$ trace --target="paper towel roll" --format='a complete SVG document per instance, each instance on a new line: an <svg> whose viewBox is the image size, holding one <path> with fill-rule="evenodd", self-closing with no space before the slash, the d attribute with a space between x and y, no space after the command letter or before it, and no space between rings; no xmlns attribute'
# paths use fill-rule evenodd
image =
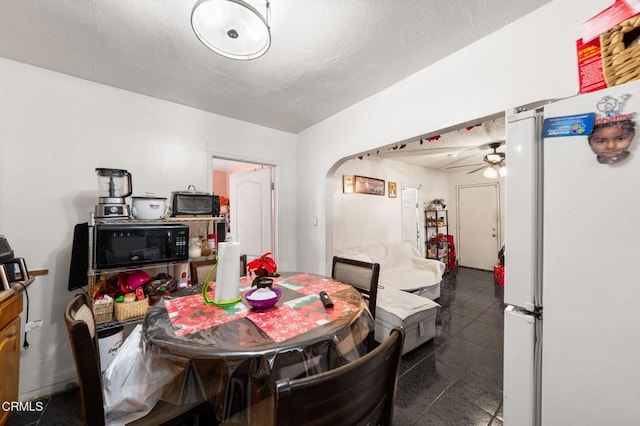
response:
<svg viewBox="0 0 640 426"><path fill-rule="evenodd" d="M240 266L240 246L238 242L226 242L218 244L218 257L217 276L215 288L215 295L214 299L215 303L224 303L233 301L239 299L239 282L240 276L239 272Z"/></svg>

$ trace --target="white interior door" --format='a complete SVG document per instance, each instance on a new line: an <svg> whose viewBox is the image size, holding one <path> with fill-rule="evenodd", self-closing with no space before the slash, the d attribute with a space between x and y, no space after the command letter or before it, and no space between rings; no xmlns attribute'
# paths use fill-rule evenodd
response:
<svg viewBox="0 0 640 426"><path fill-rule="evenodd" d="M257 170L231 173L229 179L230 200L231 232L233 241L239 242L241 253L246 254L250 258L255 258L266 252L273 252L273 231L272 186L271 167L265 167Z"/></svg>
<svg viewBox="0 0 640 426"><path fill-rule="evenodd" d="M499 250L499 190L497 182L486 185L463 186L457 187L457 200L458 224L457 235L458 239L457 246L458 265L462 266L486 270L492 270L494 265L497 261L497 254Z"/></svg>
<svg viewBox="0 0 640 426"><path fill-rule="evenodd" d="M419 247L418 218L418 189L414 187L403 187L401 192L402 212L402 241L409 244L420 252L422 252Z"/></svg>

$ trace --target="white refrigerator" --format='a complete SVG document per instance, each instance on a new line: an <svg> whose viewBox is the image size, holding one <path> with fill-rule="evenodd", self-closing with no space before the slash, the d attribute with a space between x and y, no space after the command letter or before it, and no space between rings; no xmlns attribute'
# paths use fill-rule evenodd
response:
<svg viewBox="0 0 640 426"><path fill-rule="evenodd" d="M548 104L536 110L507 112L506 157L508 174L506 180L505 298L504 349L504 425L509 426L525 425L564 426L640 425L640 135L634 124L640 121L640 81L630 83Z"/></svg>

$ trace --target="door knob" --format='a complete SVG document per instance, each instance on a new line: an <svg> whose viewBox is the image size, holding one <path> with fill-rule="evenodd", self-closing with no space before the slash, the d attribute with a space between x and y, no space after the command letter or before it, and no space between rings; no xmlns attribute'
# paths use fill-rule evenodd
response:
<svg viewBox="0 0 640 426"><path fill-rule="evenodd" d="M496 237L497 235L496 234L492 234L492 237Z"/></svg>

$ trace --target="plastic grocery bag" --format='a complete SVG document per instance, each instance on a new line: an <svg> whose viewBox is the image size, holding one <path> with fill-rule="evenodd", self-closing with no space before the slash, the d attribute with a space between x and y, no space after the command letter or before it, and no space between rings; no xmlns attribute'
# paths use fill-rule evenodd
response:
<svg viewBox="0 0 640 426"><path fill-rule="evenodd" d="M154 376L147 366L142 338L142 325L137 325L123 343L118 353L103 373L104 404L106 421L109 426L123 425L146 415L157 403L161 394L163 385L166 381Z"/></svg>

